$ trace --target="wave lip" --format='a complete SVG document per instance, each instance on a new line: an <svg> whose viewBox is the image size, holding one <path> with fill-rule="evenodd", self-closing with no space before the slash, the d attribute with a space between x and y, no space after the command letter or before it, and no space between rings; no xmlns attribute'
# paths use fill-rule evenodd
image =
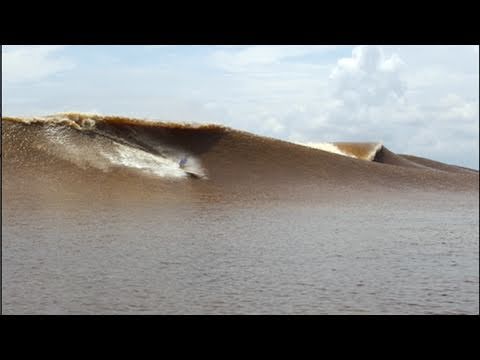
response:
<svg viewBox="0 0 480 360"><path fill-rule="evenodd" d="M378 152L383 149L383 143L368 142L364 143L346 142L335 142L334 145L340 149L340 150L348 155L358 159L370 161L374 161L375 158Z"/></svg>
<svg viewBox="0 0 480 360"><path fill-rule="evenodd" d="M343 151L334 143L324 142L295 142L295 144L301 145L328 152L333 153L344 156L353 157L351 158L355 158L357 157L353 155Z"/></svg>
<svg viewBox="0 0 480 360"><path fill-rule="evenodd" d="M373 161L378 153L383 147L383 143L367 143L359 142L361 143L347 142L321 142L317 143L313 142L295 142L297 144L332 153L353 158L362 160Z"/></svg>

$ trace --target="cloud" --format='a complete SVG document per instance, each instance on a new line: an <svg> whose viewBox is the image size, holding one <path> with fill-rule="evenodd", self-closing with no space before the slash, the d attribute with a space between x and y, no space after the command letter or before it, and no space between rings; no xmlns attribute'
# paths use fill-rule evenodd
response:
<svg viewBox="0 0 480 360"><path fill-rule="evenodd" d="M439 110L443 110L439 115L441 119L445 119L451 121L459 121L466 120L473 123L478 119L479 115L478 102L473 102L467 101L460 96L456 94L449 94L440 100L438 106Z"/></svg>
<svg viewBox="0 0 480 360"><path fill-rule="evenodd" d="M57 54L65 47L63 46L2 46L2 81L14 83L19 83L40 80L59 72L72 69L75 65L68 59Z"/></svg>
<svg viewBox="0 0 480 360"><path fill-rule="evenodd" d="M242 71L251 70L251 66L262 66L274 64L288 59L300 57L314 53L323 52L334 49L334 46L323 46L313 45L309 46L299 45L284 45L280 46L274 45L256 45L252 46L223 47L223 49L214 51L211 58L216 66L228 71Z"/></svg>
<svg viewBox="0 0 480 360"><path fill-rule="evenodd" d="M359 46L353 49L351 57L339 59L332 71L330 77L334 91L334 96L339 99L343 100L346 106L355 108L369 106L379 106L390 100L395 101L402 97L405 91L405 85L400 76L400 70L404 63L398 55L394 53L391 57L386 58L381 49L375 46Z"/></svg>
<svg viewBox="0 0 480 360"><path fill-rule="evenodd" d="M334 141L375 141L382 142L394 151L413 154L478 168L478 140L479 112L478 92L468 90L473 86L478 86L478 73L463 72L464 68L452 65L447 68L440 62L441 66L436 66L434 72L427 68L411 67L403 58L402 54L394 51L385 51L382 47L360 46L353 49L351 56L340 58L331 69L328 88L332 89L316 103L306 104L291 112L277 117L277 122L283 125L285 129L282 134L292 141L311 142ZM435 64L436 59L434 50L430 55L430 63ZM405 77L405 73L416 72L416 77ZM471 149L469 154L467 148Z"/></svg>

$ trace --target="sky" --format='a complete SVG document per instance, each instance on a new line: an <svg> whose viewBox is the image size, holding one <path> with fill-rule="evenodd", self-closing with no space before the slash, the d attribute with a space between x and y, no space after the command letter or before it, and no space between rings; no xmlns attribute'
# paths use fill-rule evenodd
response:
<svg viewBox="0 0 480 360"><path fill-rule="evenodd" d="M316 143L340 141L380 142L395 153L410 154L477 169L479 165L479 46L384 46L260 45L176 46L170 45L138 46L2 46L2 116L39 116L65 112L78 112L125 116L145 119L200 123L217 123L262 135L295 142Z"/></svg>

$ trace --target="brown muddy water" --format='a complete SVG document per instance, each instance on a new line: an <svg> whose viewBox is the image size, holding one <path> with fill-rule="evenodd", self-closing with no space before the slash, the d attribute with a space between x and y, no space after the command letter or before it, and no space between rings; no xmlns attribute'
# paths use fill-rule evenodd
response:
<svg viewBox="0 0 480 360"><path fill-rule="evenodd" d="M129 206L103 207L77 201L69 208L67 203L21 203L3 208L2 245L2 307L5 314L479 314L478 200L469 196L443 195L439 197L432 195L410 199L391 197L387 199L334 204L328 202L295 204L283 202L235 204L208 201L164 206L160 203L133 204Z"/></svg>
<svg viewBox="0 0 480 360"><path fill-rule="evenodd" d="M2 314L479 314L479 172L409 155L397 155L379 143L334 143L318 149L262 137L214 125L199 126L140 121L133 119L69 114L36 119L2 119Z"/></svg>

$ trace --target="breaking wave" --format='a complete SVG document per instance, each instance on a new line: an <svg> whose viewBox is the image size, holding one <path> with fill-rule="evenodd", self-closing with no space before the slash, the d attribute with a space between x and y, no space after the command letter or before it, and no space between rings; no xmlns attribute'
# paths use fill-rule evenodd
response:
<svg viewBox="0 0 480 360"><path fill-rule="evenodd" d="M28 186L37 186L35 179L54 179L54 186L76 183L75 186L96 185L98 181L105 181L122 191L126 184L157 186L170 186L170 182L158 182L157 179L180 180L188 187L192 185L197 190L204 187L229 189L230 193L280 194L298 189L329 189L334 192L342 186L347 189L376 188L383 186L389 188L411 186L427 188L478 189L478 171L441 163L413 156L395 154L380 143L367 142L363 143L341 142L300 144L259 136L217 125L184 124L107 116L68 113L43 117L2 118L2 163L4 178L8 178L8 184L14 187L19 177L28 182ZM141 191L147 193L144 186Z"/></svg>
<svg viewBox="0 0 480 360"><path fill-rule="evenodd" d="M199 160L193 155L184 150L174 148L159 141L152 145L145 144L136 130L134 126L146 126L149 122L128 119L116 118L103 119L97 116L74 114L62 114L53 116L26 118L6 118L18 126L12 133L24 130L22 135L18 134L16 137L22 136L26 140L33 135L28 127L20 127L24 125L30 125L37 126L30 151L42 151L48 154L53 158L63 159L83 169L91 167L107 172L116 168L128 169L149 175L167 178L185 178L193 175L199 178L207 178L206 173ZM9 135L13 135L6 132L4 139L8 146ZM180 166L180 162L184 157L187 161L184 166ZM121 127L111 128L116 122ZM171 124L163 124L168 128ZM122 129L122 124L127 127Z"/></svg>
<svg viewBox="0 0 480 360"><path fill-rule="evenodd" d="M313 148L332 153L357 159L364 160L373 161L378 153L382 148L384 146L380 143L343 143L339 142L331 143L321 143L307 142L305 143L297 142L297 144Z"/></svg>

